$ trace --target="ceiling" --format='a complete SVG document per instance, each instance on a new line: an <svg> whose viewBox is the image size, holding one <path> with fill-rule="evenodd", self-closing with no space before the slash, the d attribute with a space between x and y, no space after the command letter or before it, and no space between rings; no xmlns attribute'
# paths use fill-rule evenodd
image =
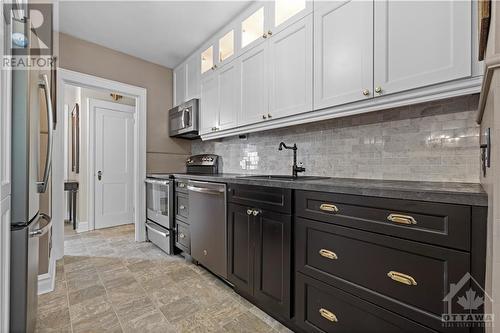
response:
<svg viewBox="0 0 500 333"><path fill-rule="evenodd" d="M249 5L252 1L142 1L138 2L126 1L60 1L59 6L59 31L139 58L171 68L176 66L198 47Z"/></svg>

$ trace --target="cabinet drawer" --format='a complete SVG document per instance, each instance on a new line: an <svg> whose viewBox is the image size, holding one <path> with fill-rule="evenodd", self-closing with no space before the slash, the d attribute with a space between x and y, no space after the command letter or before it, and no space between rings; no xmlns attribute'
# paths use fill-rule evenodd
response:
<svg viewBox="0 0 500 333"><path fill-rule="evenodd" d="M187 188L187 184L188 180L187 179L185 180L175 180L175 188L176 192L185 193L187 194L188 193Z"/></svg>
<svg viewBox="0 0 500 333"><path fill-rule="evenodd" d="M450 284L458 282L469 271L470 257L468 253L399 239L319 222L296 218L296 267L300 271L328 283L354 283L407 306L417 308L441 317L448 303L442 301L448 293Z"/></svg>
<svg viewBox="0 0 500 333"><path fill-rule="evenodd" d="M470 250L470 238L471 208L466 206L394 199L380 198L307 191L296 191L296 215L302 217L345 226L418 241L465 250Z"/></svg>
<svg viewBox="0 0 500 333"><path fill-rule="evenodd" d="M231 184L228 189L228 201L234 203L245 205L252 207L256 207L267 210L289 214L291 214L291 208L292 204L291 199L292 195L290 189L279 188L275 187L267 187L247 185Z"/></svg>
<svg viewBox="0 0 500 333"><path fill-rule="evenodd" d="M178 247L185 252L189 253L190 255L190 232L189 225L184 223L180 221L176 221L176 237L175 235L176 242L176 246Z"/></svg>
<svg viewBox="0 0 500 333"><path fill-rule="evenodd" d="M179 218L183 220L188 221L189 213L189 200L188 196L177 194L176 197L175 211L176 219L180 219Z"/></svg>
<svg viewBox="0 0 500 333"><path fill-rule="evenodd" d="M345 292L299 273L296 274L296 306L297 312L296 317L298 325L303 328L306 332L347 332L351 333L372 332L391 333L402 332L437 332L428 328L361 299Z"/></svg>

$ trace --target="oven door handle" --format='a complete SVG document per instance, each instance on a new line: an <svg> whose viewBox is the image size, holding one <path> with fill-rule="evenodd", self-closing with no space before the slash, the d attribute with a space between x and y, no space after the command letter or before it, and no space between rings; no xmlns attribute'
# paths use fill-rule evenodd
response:
<svg viewBox="0 0 500 333"><path fill-rule="evenodd" d="M40 228L34 230L29 233L29 236L32 237L40 237L47 233L50 228L52 227L52 220L50 216L44 213L40 213L39 215L41 220L42 219L46 221L46 222L44 226Z"/></svg>
<svg viewBox="0 0 500 333"><path fill-rule="evenodd" d="M167 180L161 180L145 178L145 183L154 184L162 185L167 186L169 185L169 181Z"/></svg>
<svg viewBox="0 0 500 333"><path fill-rule="evenodd" d="M166 232L162 232L164 231L159 230L152 225L148 223L146 223L146 228L152 232L153 232L166 238L170 235L168 231Z"/></svg>

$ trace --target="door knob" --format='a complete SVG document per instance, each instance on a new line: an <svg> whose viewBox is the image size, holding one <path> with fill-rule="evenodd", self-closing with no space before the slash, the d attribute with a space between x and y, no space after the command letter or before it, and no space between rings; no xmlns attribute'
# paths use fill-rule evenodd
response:
<svg viewBox="0 0 500 333"><path fill-rule="evenodd" d="M375 92L379 94L382 92L382 88L379 86L375 88Z"/></svg>
<svg viewBox="0 0 500 333"><path fill-rule="evenodd" d="M368 89L364 89L362 92L364 96L368 96L370 93Z"/></svg>
<svg viewBox="0 0 500 333"><path fill-rule="evenodd" d="M99 182L102 178L102 171L99 170L97 174Z"/></svg>
<svg viewBox="0 0 500 333"><path fill-rule="evenodd" d="M263 120L267 119L266 115L262 115L262 119L265 119Z"/></svg>
<svg viewBox="0 0 500 333"><path fill-rule="evenodd" d="M272 35L272 31L270 29L268 32L269 37L270 36Z"/></svg>
<svg viewBox="0 0 500 333"><path fill-rule="evenodd" d="M247 209L247 215L251 215L253 211L251 210L253 209Z"/></svg>
<svg viewBox="0 0 500 333"><path fill-rule="evenodd" d="M269 37L268 36L265 32L262 37L265 38Z"/></svg>
<svg viewBox="0 0 500 333"><path fill-rule="evenodd" d="M256 216L260 214L261 212L258 210L254 209L252 212L253 216Z"/></svg>
<svg viewBox="0 0 500 333"><path fill-rule="evenodd" d="M268 117L268 118L272 118L272 116L269 112Z"/></svg>

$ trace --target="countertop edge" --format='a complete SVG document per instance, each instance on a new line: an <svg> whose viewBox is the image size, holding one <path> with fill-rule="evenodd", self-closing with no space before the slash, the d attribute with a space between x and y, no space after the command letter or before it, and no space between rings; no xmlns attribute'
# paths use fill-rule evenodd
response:
<svg viewBox="0 0 500 333"><path fill-rule="evenodd" d="M330 184L326 183L323 184L306 180L300 181L286 181L243 178L238 178L242 175L196 175L171 173L171 176L178 179L186 179L234 184L250 185L287 188L292 189L355 195L421 201L484 207L488 207L488 198L486 192L464 192L449 190L399 188L383 187L375 185L371 187L367 185L355 187L355 185ZM162 175L147 174L150 176L161 178ZM365 180L353 179L353 181L365 181L369 184L369 180ZM481 184L469 184L473 187ZM400 185L405 181L398 181ZM415 182L408 182L409 186ZM374 180L374 182L380 182L380 180Z"/></svg>

